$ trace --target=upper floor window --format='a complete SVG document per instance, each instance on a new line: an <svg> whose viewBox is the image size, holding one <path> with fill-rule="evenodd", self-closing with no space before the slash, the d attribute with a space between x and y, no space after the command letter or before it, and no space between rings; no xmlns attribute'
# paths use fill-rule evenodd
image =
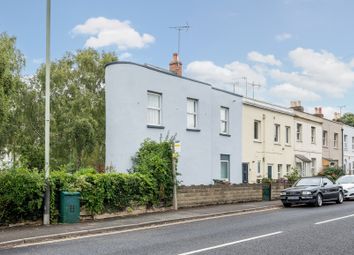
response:
<svg viewBox="0 0 354 255"><path fill-rule="evenodd" d="M338 133L334 133L334 137L333 144L334 148L338 148Z"/></svg>
<svg viewBox="0 0 354 255"><path fill-rule="evenodd" d="M328 132L324 130L323 129L322 141L322 145L325 147L329 146L328 145Z"/></svg>
<svg viewBox="0 0 354 255"><path fill-rule="evenodd" d="M352 137L352 150L354 150L354 137Z"/></svg>
<svg viewBox="0 0 354 255"><path fill-rule="evenodd" d="M348 149L347 142L347 135L344 135L344 150L347 150Z"/></svg>
<svg viewBox="0 0 354 255"><path fill-rule="evenodd" d="M274 137L274 141L275 143L279 143L280 141L280 126L279 124L275 124Z"/></svg>
<svg viewBox="0 0 354 255"><path fill-rule="evenodd" d="M189 128L193 129L197 128L198 122L198 100L196 99L187 98L187 128Z"/></svg>
<svg viewBox="0 0 354 255"><path fill-rule="evenodd" d="M311 129L311 143L314 144L316 143L316 128L312 126Z"/></svg>
<svg viewBox="0 0 354 255"><path fill-rule="evenodd" d="M286 144L290 144L291 131L290 126L286 126L285 129L285 142Z"/></svg>
<svg viewBox="0 0 354 255"><path fill-rule="evenodd" d="M220 132L223 134L229 134L229 109L225 107L220 107Z"/></svg>
<svg viewBox="0 0 354 255"><path fill-rule="evenodd" d="M258 140L256 141L260 140L260 133L261 125L261 121L255 120L254 121L254 140Z"/></svg>
<svg viewBox="0 0 354 255"><path fill-rule="evenodd" d="M147 93L148 97L148 102L147 111L148 109L147 116L147 123L151 125L161 125L162 120L161 115L161 108L162 94L154 92L149 92Z"/></svg>
<svg viewBox="0 0 354 255"><path fill-rule="evenodd" d="M298 142L301 142L302 140L302 124L298 123L297 122L296 131L296 138Z"/></svg>

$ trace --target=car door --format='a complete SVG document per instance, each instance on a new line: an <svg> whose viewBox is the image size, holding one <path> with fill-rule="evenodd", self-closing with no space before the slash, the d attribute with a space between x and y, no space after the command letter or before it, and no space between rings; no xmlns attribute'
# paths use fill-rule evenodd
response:
<svg viewBox="0 0 354 255"><path fill-rule="evenodd" d="M325 179L327 178L321 178L321 182L320 187L321 192L323 195L323 200L327 200L330 199L330 196L327 184L327 181Z"/></svg>
<svg viewBox="0 0 354 255"><path fill-rule="evenodd" d="M326 199L332 200L337 198L338 193L337 188L338 187L334 185L332 181L327 178L323 178L323 183L327 183L324 187L326 191Z"/></svg>

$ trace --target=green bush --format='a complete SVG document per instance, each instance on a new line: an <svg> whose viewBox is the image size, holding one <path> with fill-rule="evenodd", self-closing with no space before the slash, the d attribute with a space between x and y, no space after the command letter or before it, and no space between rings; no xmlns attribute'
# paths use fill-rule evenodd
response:
<svg viewBox="0 0 354 255"><path fill-rule="evenodd" d="M292 185L293 184L299 179L301 178L301 176L298 169L296 168L292 168L292 172L289 174L285 176L287 178L288 182L288 183Z"/></svg>
<svg viewBox="0 0 354 255"><path fill-rule="evenodd" d="M321 176L325 176L329 178L334 181L335 181L341 176L345 174L342 168L336 167L328 167L324 169L317 175Z"/></svg>
<svg viewBox="0 0 354 255"><path fill-rule="evenodd" d="M50 188L50 210L51 222L57 222L59 218L60 192L65 191L74 192L78 191L81 195L81 206L91 215L99 214L105 212L114 212L141 205L149 207L164 205L170 205L172 201L173 189L172 162L172 140L166 140L158 143L150 140L145 140L134 159L134 166L131 173L97 173L95 169L89 168L82 168L77 171L73 170L71 166L64 166L60 169L55 171L51 171L49 180ZM4 224L42 217L45 186L45 180L43 174L25 169L20 168L18 169L8 169L0 172L0 224Z"/></svg>
<svg viewBox="0 0 354 255"><path fill-rule="evenodd" d="M41 217L43 209L43 197L45 188L43 175L35 171L30 171L24 168L19 168L17 169L12 169L5 171L0 171L0 224L4 224L13 223L25 220L33 220Z"/></svg>
<svg viewBox="0 0 354 255"><path fill-rule="evenodd" d="M59 215L59 205L60 191L77 191L81 193L81 205L91 216L105 212L114 212L122 210L132 206L143 205L150 206L159 204L155 197L156 189L156 182L149 176L138 173L127 174L129 173L105 173L107 174L98 173L93 169L82 169L73 174L62 171L56 171L52 172L50 181L51 185L51 218L52 222L57 222Z"/></svg>
<svg viewBox="0 0 354 255"><path fill-rule="evenodd" d="M133 159L133 166L132 173L139 173L150 176L154 180L156 181L157 188L155 191L155 201L160 201L166 206L171 205L173 194L173 184L172 161L172 151L173 139L157 142L147 139L142 143L140 148Z"/></svg>

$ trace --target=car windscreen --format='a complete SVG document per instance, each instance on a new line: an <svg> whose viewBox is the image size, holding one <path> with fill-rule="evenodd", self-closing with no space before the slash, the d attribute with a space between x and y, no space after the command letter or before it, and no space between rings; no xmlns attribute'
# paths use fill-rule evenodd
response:
<svg viewBox="0 0 354 255"><path fill-rule="evenodd" d="M320 184L320 180L322 179L318 178L302 178L304 179L300 179L294 186L319 186Z"/></svg>
<svg viewBox="0 0 354 255"><path fill-rule="evenodd" d="M339 178L336 182L338 184L347 184L354 183L354 176L343 176Z"/></svg>

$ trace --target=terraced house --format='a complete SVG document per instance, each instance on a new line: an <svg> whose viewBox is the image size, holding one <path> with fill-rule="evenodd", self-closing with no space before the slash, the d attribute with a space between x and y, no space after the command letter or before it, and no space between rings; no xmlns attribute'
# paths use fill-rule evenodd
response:
<svg viewBox="0 0 354 255"><path fill-rule="evenodd" d="M242 162L242 172L244 177L248 173L250 183L259 182L262 178L279 179L291 172L291 169L294 164L294 113L291 109L252 99L243 98L243 117L242 121L243 127L242 145L243 149Z"/></svg>
<svg viewBox="0 0 354 255"><path fill-rule="evenodd" d="M322 137L322 147L323 145L322 152L323 156L322 157L322 164L323 168L332 167L342 167L343 163L343 124L338 122L323 118L323 115L321 111L321 108L317 108L317 115L321 117L323 122L322 123L323 134ZM337 119L339 116L336 115L334 119Z"/></svg>
<svg viewBox="0 0 354 255"><path fill-rule="evenodd" d="M241 144L242 96L216 88L209 84L191 79L182 76L182 64L175 53L170 65L170 71L148 65L143 65L127 62L117 62L106 65L106 166L111 166L120 172L125 172L132 167L132 158L146 137L157 141L165 136L177 134L176 138L181 144L181 150L178 162L178 170L182 184L212 184L214 179L225 180L235 183L243 182L240 169L242 149Z"/></svg>
<svg viewBox="0 0 354 255"><path fill-rule="evenodd" d="M347 175L348 174L354 174L354 127L349 126L347 125L343 125L343 168Z"/></svg>
<svg viewBox="0 0 354 255"><path fill-rule="evenodd" d="M322 126L323 118L304 112L304 109L300 101L291 101L291 107L294 111L294 125L295 129L294 158L295 167L300 170L302 176L311 176L317 174L322 168Z"/></svg>
<svg viewBox="0 0 354 255"><path fill-rule="evenodd" d="M175 135L182 147L178 164L178 172L181 173L180 180L184 185L199 184L211 184L218 180L224 180L233 183L258 183L262 178L279 179L290 173L296 167L304 177L315 175L324 168L330 166L344 166L348 173L354 173L354 128L324 118L321 107L315 109L315 114L305 113L300 101L293 101L290 108L280 106L248 98L220 89L209 84L182 76L182 64L179 60L177 54L174 54L168 70L152 66L120 61L108 64L106 70L106 166L115 168L119 172L128 171L132 166L132 158L144 140L148 138L159 141L168 135Z"/></svg>

